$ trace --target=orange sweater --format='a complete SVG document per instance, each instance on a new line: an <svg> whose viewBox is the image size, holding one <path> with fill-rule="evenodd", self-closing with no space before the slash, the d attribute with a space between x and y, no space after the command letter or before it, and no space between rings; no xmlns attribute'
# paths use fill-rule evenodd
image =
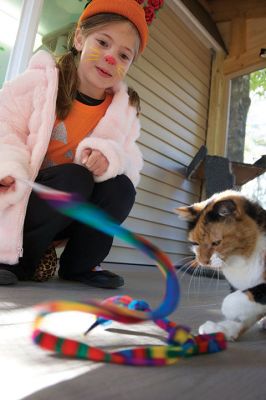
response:
<svg viewBox="0 0 266 400"><path fill-rule="evenodd" d="M90 106L82 103L76 100L74 100L72 108L69 114L63 121L56 118L56 119L45 158L42 165L42 169L56 165L67 163L72 163L75 155L76 149L81 140L89 136L100 120L105 114L112 100L113 95L107 94L105 100L99 105Z"/></svg>

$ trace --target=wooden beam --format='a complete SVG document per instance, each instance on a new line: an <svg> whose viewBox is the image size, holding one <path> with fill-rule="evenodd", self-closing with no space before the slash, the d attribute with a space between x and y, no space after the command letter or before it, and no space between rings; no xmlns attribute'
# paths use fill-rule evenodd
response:
<svg viewBox="0 0 266 400"><path fill-rule="evenodd" d="M190 31L194 33L203 44L205 48L213 49L216 51L222 51L227 53L227 50L218 29L213 21L211 22L213 27L218 32L219 40L215 38L205 24L201 20L197 18L196 13L189 8L188 5L189 3L195 5L196 3L198 8L201 5L195 0L165 0L165 4L169 6L172 11L180 18L181 18L184 24L188 27ZM209 21L211 20L209 14L202 8Z"/></svg>
<svg viewBox="0 0 266 400"><path fill-rule="evenodd" d="M211 10L212 11L210 6L210 2L209 4L208 0L198 0L198 3L200 3L210 15L211 14Z"/></svg>
<svg viewBox="0 0 266 400"><path fill-rule="evenodd" d="M199 22L207 31L217 42L221 47L222 48L227 52L227 50L222 37L215 23L206 10L198 1L194 0L181 0L181 1L185 6L194 16Z"/></svg>
<svg viewBox="0 0 266 400"><path fill-rule="evenodd" d="M258 69L266 68L266 60L260 57L260 49L265 47L266 17L259 20L246 20L246 24L242 17L237 18L231 23L229 53L224 62L224 72L227 77L232 78L241 75L250 73Z"/></svg>
<svg viewBox="0 0 266 400"><path fill-rule="evenodd" d="M224 22L229 21L235 18L240 16L244 16L248 19L257 18L262 18L266 16L266 4L265 0L222 0L224 1L218 0L212 0L208 2L211 13L210 15L215 22Z"/></svg>
<svg viewBox="0 0 266 400"><path fill-rule="evenodd" d="M229 97L230 81L224 74L223 68L225 56L224 54L217 52L214 56L211 81L211 88L209 106L209 110L206 145L208 150L208 153L212 155L224 156L226 153L226 143L228 120Z"/></svg>
<svg viewBox="0 0 266 400"><path fill-rule="evenodd" d="M229 57L238 57L243 53L246 51L247 33L246 22L246 18L242 15L237 17L236 17L232 20L231 27L231 37L229 49Z"/></svg>
<svg viewBox="0 0 266 400"><path fill-rule="evenodd" d="M230 57L225 60L224 65L224 75L231 79L237 76L250 73L257 70L261 69L266 68L266 60L259 56L259 49L255 49L251 52L247 52L238 57Z"/></svg>

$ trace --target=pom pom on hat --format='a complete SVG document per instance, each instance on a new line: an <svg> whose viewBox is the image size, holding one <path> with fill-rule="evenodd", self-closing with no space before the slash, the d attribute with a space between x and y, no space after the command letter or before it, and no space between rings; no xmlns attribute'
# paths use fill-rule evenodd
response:
<svg viewBox="0 0 266 400"><path fill-rule="evenodd" d="M147 20L146 20L144 8L140 5L141 1L135 0L93 0L89 2L81 15L78 22L78 25L83 21L92 16L97 14L106 13L110 13L122 15L132 22L136 27L140 35L141 41L140 51L143 52L147 44L149 35L148 32Z"/></svg>

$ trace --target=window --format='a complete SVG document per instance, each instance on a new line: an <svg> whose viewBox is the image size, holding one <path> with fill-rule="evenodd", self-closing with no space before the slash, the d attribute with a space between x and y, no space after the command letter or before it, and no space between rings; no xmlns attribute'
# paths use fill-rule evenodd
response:
<svg viewBox="0 0 266 400"><path fill-rule="evenodd" d="M12 79L18 74L24 71L27 66L32 53L40 49L45 49L60 54L65 49L69 33L78 19L87 1L85 0L35 0L0 0L0 88L5 79ZM16 37L20 21L20 36ZM19 18L22 13L22 19ZM36 26L38 26L36 35ZM11 54L12 48L14 50Z"/></svg>
<svg viewBox="0 0 266 400"><path fill-rule="evenodd" d="M18 29L20 16L22 5L23 0L1 0L0 5L0 87L2 87L5 77L10 55L16 39L17 29Z"/></svg>
<svg viewBox="0 0 266 400"><path fill-rule="evenodd" d="M250 74L241 76L236 78L231 81L231 90L230 111L228 135L227 150L227 155L230 160L252 164L266 154L266 69L263 69ZM241 191L255 200L259 200L264 207L266 207L266 174L264 174L249 182L241 188Z"/></svg>
<svg viewBox="0 0 266 400"><path fill-rule="evenodd" d="M38 29L38 34L42 37L41 43L35 42L34 52L35 51L41 48L51 51L57 55L60 55L65 50L69 33L75 25L87 1L77 0L57 0L53 1L49 0L44 0L44 2L39 24Z"/></svg>

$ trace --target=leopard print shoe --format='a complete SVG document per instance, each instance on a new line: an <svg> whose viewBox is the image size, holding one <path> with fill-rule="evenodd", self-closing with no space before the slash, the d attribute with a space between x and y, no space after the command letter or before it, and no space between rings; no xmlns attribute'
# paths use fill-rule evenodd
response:
<svg viewBox="0 0 266 400"><path fill-rule="evenodd" d="M33 277L33 281L43 282L48 280L55 275L56 270L57 266L57 255L54 246L50 246L42 258L40 262L40 263L36 269Z"/></svg>

